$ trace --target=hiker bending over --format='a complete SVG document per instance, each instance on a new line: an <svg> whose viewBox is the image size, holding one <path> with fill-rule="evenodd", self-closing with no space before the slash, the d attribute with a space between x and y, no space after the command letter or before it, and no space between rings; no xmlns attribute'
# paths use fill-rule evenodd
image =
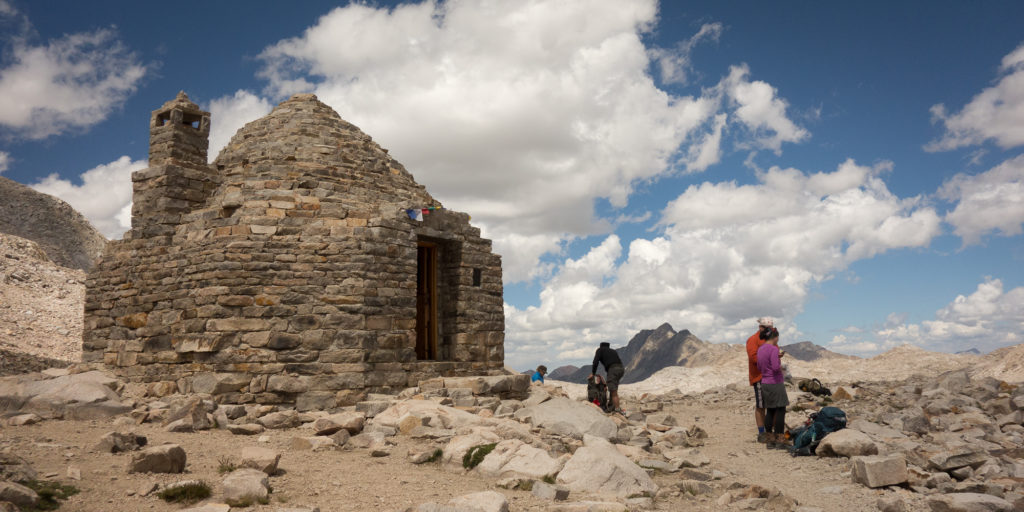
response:
<svg viewBox="0 0 1024 512"><path fill-rule="evenodd" d="M787 443L785 437L785 408L789 404L780 357L783 353L778 349L779 335L778 330L774 327L759 334L764 343L757 349L757 366L762 377L761 384L765 409L765 426L767 434L768 448L777 449L787 449Z"/></svg>
<svg viewBox="0 0 1024 512"><path fill-rule="evenodd" d="M758 368L757 359L758 348L766 342L761 337L761 333L773 328L773 320L768 317L762 317L758 319L758 331L748 338L746 345L746 349L748 357L748 363L749 381L753 389L755 405L755 421L758 431L757 442L766 442L767 436L765 429L765 409L762 388L762 376Z"/></svg>
<svg viewBox="0 0 1024 512"><path fill-rule="evenodd" d="M538 382L542 384L544 383L544 378L547 372L546 366L540 364L536 370L531 377L531 383L535 383Z"/></svg>
<svg viewBox="0 0 1024 512"><path fill-rule="evenodd" d="M610 394L612 411L621 413L623 412L620 408L618 392L618 385L624 374L624 368L620 359L616 351L610 347L610 342L601 342L599 347L596 352L592 365L592 373L588 376L588 380L596 374L599 364L603 364L607 374L606 384Z"/></svg>

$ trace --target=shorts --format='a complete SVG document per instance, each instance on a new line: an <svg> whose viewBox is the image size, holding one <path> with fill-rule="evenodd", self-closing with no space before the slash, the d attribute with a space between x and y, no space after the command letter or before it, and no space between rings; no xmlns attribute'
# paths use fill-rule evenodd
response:
<svg viewBox="0 0 1024 512"><path fill-rule="evenodd" d="M606 383L607 387L610 392L617 392L618 386L620 381L624 375L624 367L620 364L614 364L609 368L607 370L607 378Z"/></svg>
<svg viewBox="0 0 1024 512"><path fill-rule="evenodd" d="M755 404L755 409L765 409L764 393L763 395L762 383L759 381L752 384L754 390Z"/></svg>

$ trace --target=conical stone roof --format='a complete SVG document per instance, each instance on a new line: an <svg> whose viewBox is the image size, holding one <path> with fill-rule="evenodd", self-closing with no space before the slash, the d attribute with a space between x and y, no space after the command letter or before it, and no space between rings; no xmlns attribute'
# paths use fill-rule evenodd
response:
<svg viewBox="0 0 1024 512"><path fill-rule="evenodd" d="M292 179L299 175L339 182L348 192L352 189L372 189L383 201L427 205L435 202L400 163L356 126L342 119L339 114L312 94L297 94L280 104L267 116L247 124L235 134L213 163L214 168L223 173L228 182L238 179L285 177Z"/></svg>

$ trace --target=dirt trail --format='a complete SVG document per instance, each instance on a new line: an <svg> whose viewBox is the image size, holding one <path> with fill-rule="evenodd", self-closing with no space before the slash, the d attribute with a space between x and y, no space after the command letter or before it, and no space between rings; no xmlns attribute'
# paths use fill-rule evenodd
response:
<svg viewBox="0 0 1024 512"><path fill-rule="evenodd" d="M923 496L906 491L873 490L851 482L849 471L849 458L793 457L781 450L769 450L763 445L755 442L756 430L753 417L752 395L749 400L734 391L717 403L702 405L699 398L691 397L666 409L683 425L697 424L708 432L709 437L701 452L711 460L711 465L701 469L716 469L729 475L723 482L733 481L748 485L754 484L769 488L777 488L786 496L796 499L801 506L818 507L824 511L841 510L848 512L878 510L876 505L878 498L898 492L910 510L929 510ZM722 510L723 506L716 504L719 491L706 499L694 498L690 510ZM794 426L802 422L805 416L788 412L787 424Z"/></svg>

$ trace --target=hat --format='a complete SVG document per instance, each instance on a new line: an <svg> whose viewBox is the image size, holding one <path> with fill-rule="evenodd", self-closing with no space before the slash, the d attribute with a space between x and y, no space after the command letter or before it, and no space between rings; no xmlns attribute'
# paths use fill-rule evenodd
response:
<svg viewBox="0 0 1024 512"><path fill-rule="evenodd" d="M773 327L774 325L773 319L770 317L761 317L757 320L759 327Z"/></svg>

